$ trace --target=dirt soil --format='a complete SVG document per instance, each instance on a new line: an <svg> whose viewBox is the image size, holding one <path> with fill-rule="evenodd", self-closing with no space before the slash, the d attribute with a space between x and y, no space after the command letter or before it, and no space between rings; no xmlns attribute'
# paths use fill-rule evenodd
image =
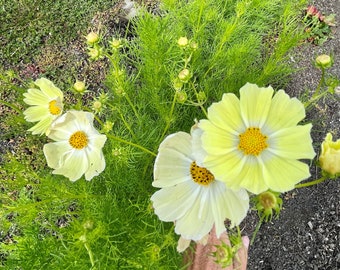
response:
<svg viewBox="0 0 340 270"><path fill-rule="evenodd" d="M283 195L283 209L279 218L268 223L262 225L253 244L250 248L248 269L275 270L333 270L340 269L340 184L339 180L330 180L308 188L296 189ZM320 0L313 3L321 13L326 15L336 13L337 26L333 27L333 38L325 42L322 46L308 45L297 49L297 55L290 59L302 70L294 75L286 90L291 96L299 96L307 91L315 90L322 72L314 67L313 60L318 54L333 54L335 62L329 72L340 79L340 0ZM316 107L307 113L307 120L313 123L312 135L316 153L319 155L320 145L328 131L333 133L333 138L340 138L340 87L338 87L336 95L320 101ZM244 234L250 235L255 227L256 216L252 212L244 223ZM311 170L311 179L319 179L321 170L312 165Z"/></svg>

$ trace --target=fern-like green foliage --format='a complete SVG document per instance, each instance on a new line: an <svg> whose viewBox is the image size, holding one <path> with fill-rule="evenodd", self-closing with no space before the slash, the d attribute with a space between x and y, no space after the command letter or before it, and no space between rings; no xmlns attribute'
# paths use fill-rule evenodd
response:
<svg viewBox="0 0 340 270"><path fill-rule="evenodd" d="M163 0L156 15L141 10L139 16L132 21L127 34L133 37L119 49L107 49L111 67L106 80L109 98L105 110L99 117L98 128L101 129L99 122L113 121L113 130L107 133L108 140L104 148L106 163L105 171L89 183L82 179L74 183L61 176L52 175L43 160L38 168L19 161L10 153L6 159L6 164L0 169L2 174L0 196L1 207L0 234L0 268L13 269L182 269L182 256L176 252L178 236L174 234L173 224L160 222L154 214L149 198L155 190L151 185L154 158L160 143L168 134L179 131L189 132L194 120L204 118L206 109L212 102L219 101L223 93L235 92L248 81L263 86L271 84L277 88L284 86L293 70L287 61L290 50L298 45L304 33L299 27L299 15L305 1L295 0L204 0L181 1L177 0ZM191 78L180 87L180 92L185 94L185 100L180 102L175 85L178 80L178 74L184 69L189 69ZM179 37L188 37L190 46L187 50L177 44Z"/></svg>

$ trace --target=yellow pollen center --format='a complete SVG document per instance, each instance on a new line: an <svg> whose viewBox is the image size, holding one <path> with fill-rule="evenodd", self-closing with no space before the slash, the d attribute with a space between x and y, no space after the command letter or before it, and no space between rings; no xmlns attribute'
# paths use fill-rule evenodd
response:
<svg viewBox="0 0 340 270"><path fill-rule="evenodd" d="M191 176L194 182L196 182L196 183L204 186L208 186L210 183L214 181L214 177L212 173L208 170L205 168L197 166L195 161L191 163L190 170Z"/></svg>
<svg viewBox="0 0 340 270"><path fill-rule="evenodd" d="M88 139L86 135L83 131L78 131L74 133L73 133L69 139L69 144L74 148L79 150L82 149L88 145Z"/></svg>
<svg viewBox="0 0 340 270"><path fill-rule="evenodd" d="M268 147L268 145L266 141L268 137L262 134L259 128L251 127L252 128L247 128L247 130L243 133L239 135L239 143L238 148L244 152L244 154L249 155L255 155L255 156L259 155L262 151Z"/></svg>
<svg viewBox="0 0 340 270"><path fill-rule="evenodd" d="M57 101L58 100L53 100L49 102L49 110L52 115L59 115L62 109L61 108Z"/></svg>

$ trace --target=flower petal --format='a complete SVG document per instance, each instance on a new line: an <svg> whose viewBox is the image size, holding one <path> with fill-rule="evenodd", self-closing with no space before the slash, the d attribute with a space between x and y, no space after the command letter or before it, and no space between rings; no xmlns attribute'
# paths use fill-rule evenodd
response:
<svg viewBox="0 0 340 270"><path fill-rule="evenodd" d="M225 131L206 122L202 120L204 128L204 131L201 137L201 140L203 148L208 154L217 155L223 155L235 150L239 142L238 136L232 133Z"/></svg>
<svg viewBox="0 0 340 270"><path fill-rule="evenodd" d="M54 169L55 169L60 167L62 163L61 162L65 154L66 156L68 152L72 151L72 150L69 144L64 142L51 142L53 143L48 143L43 146L43 150L48 166Z"/></svg>
<svg viewBox="0 0 340 270"><path fill-rule="evenodd" d="M25 96L24 101L26 104L31 105L40 105L47 106L50 100L47 96L38 89L32 88L33 89L28 89L27 93L22 94Z"/></svg>
<svg viewBox="0 0 340 270"><path fill-rule="evenodd" d="M36 122L41 120L47 117L52 117L52 116L49 111L47 106L34 106L27 108L23 113L25 116L25 120L29 122Z"/></svg>
<svg viewBox="0 0 340 270"><path fill-rule="evenodd" d="M88 151L87 155L89 159L89 165L87 170L85 173L85 178L88 182L89 181L94 177L97 176L104 170L106 165L104 156L102 152L102 151L97 148L93 148L95 149L91 149L91 151ZM106 135L105 138L106 140Z"/></svg>
<svg viewBox="0 0 340 270"><path fill-rule="evenodd" d="M221 102L213 103L208 109L208 117L209 121L200 121L199 128L202 128L205 132L207 124L210 123L219 128L226 131L233 133L237 133L241 132L244 128L244 123L241 116L240 107L240 102L238 98L233 94L228 93L223 95Z"/></svg>
<svg viewBox="0 0 340 270"><path fill-rule="evenodd" d="M184 181L191 180L190 167L193 160L191 152L191 138L189 134L183 132L179 132L168 136L161 144L159 148L159 152L156 158L154 168L154 180L152 185L156 187L166 187L178 184Z"/></svg>
<svg viewBox="0 0 340 270"><path fill-rule="evenodd" d="M35 125L29 129L27 130L30 131L31 131L33 135L38 134L42 135L42 134L46 133L47 135L49 132L50 127L52 122L54 118L55 117L50 116L43 119Z"/></svg>
<svg viewBox="0 0 340 270"><path fill-rule="evenodd" d="M153 194L151 198L155 212L162 221L176 221L182 218L190 208L192 208L195 203L196 205L197 198L200 192L199 187L195 183L191 181L187 181L178 185L170 187L163 188Z"/></svg>
<svg viewBox="0 0 340 270"><path fill-rule="evenodd" d="M183 132L176 132L178 133L171 134L166 137L162 142L159 147L158 151L160 151L164 148L171 148L178 152L179 152L189 157L191 157L191 138L190 134Z"/></svg>
<svg viewBox="0 0 340 270"><path fill-rule="evenodd" d="M52 173L55 174L60 174L70 179L70 181L75 181L79 179L87 170L89 166L89 162L86 155L84 151L80 150L75 150L71 152L73 153L72 154L68 154L67 157L61 165L60 167L55 169Z"/></svg>
<svg viewBox="0 0 340 270"><path fill-rule="evenodd" d="M310 176L309 167L307 164L301 162L296 160L291 160L277 157L270 160L267 160L265 165L263 168L263 173L264 179L268 188L274 191L281 192L285 192L290 190L294 188L295 184L296 184L303 180L308 178Z"/></svg>
<svg viewBox="0 0 340 270"><path fill-rule="evenodd" d="M263 128L264 133L270 133L275 131L281 129L297 125L299 121L301 121L305 116L305 110L303 105L298 99L294 98L290 98L283 90L279 90L273 97L272 101L266 122Z"/></svg>
<svg viewBox="0 0 340 270"><path fill-rule="evenodd" d="M247 83L247 84L243 86L240 90L240 105L242 118L247 127L256 127L261 128L264 124L267 118L271 105L272 96L274 91L272 87L261 88L254 84Z"/></svg>
<svg viewBox="0 0 340 270"><path fill-rule="evenodd" d="M58 96L62 99L61 100L63 99L63 95L62 91L58 88L49 80L45 78L40 78L35 81L35 84L40 88L43 93L51 99L53 99Z"/></svg>
<svg viewBox="0 0 340 270"><path fill-rule="evenodd" d="M246 216L249 208L249 197L247 192L245 189L241 189L237 191L234 191L228 188L227 187L224 193L222 197L220 198L224 200L224 202L218 202L225 208L224 212L226 217L231 221L231 226L234 226L239 225ZM223 231L219 231L220 234ZM217 229L216 227L216 231L217 233Z"/></svg>
<svg viewBox="0 0 340 270"><path fill-rule="evenodd" d="M89 141L90 147L92 148L96 148L98 149L103 147L107 139L106 135L99 134L93 135L93 131L92 133L91 131L92 135L87 133Z"/></svg>
<svg viewBox="0 0 340 270"><path fill-rule="evenodd" d="M214 223L213 213L210 211L212 206L208 199L204 205L196 202L192 206L181 219L177 220L176 223L175 232L183 237L187 239L191 239L197 241L201 239L206 235L207 235L212 228ZM201 218L198 218L200 214L201 212Z"/></svg>
<svg viewBox="0 0 340 270"><path fill-rule="evenodd" d="M266 166L261 159L251 155L243 156L242 162L240 162L240 166L236 166L229 172L230 178L226 182L229 187L235 190L240 188L244 188L253 193L258 194L268 189L265 181L264 180L263 171L263 167Z"/></svg>
<svg viewBox="0 0 340 270"><path fill-rule="evenodd" d="M278 130L278 131L270 135L268 142L269 146L268 151L269 151L278 156L289 159L310 159L314 158L315 154L314 150L312 146L312 141L310 133L312 127L311 123L303 126L295 126Z"/></svg>

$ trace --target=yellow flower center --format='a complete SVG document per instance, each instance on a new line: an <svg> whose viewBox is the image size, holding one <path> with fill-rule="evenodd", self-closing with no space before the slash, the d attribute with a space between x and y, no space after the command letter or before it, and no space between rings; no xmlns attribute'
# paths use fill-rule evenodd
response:
<svg viewBox="0 0 340 270"><path fill-rule="evenodd" d="M214 177L212 173L208 170L205 168L197 166L195 161L191 163L190 170L191 175L194 182L201 185L207 186L212 182L214 181Z"/></svg>
<svg viewBox="0 0 340 270"><path fill-rule="evenodd" d="M246 155L255 155L255 156L259 155L262 151L268 147L268 146L267 142L266 144L267 136L263 135L260 130L259 128L251 127L252 128L247 128L247 130L243 133L239 135L239 143L238 148L243 151Z"/></svg>
<svg viewBox="0 0 340 270"><path fill-rule="evenodd" d="M53 100L49 102L49 110L52 115L59 115L61 113L62 109L60 106L60 104L56 101L58 100Z"/></svg>
<svg viewBox="0 0 340 270"><path fill-rule="evenodd" d="M73 133L69 139L69 144L74 148L79 150L82 149L88 145L88 139L86 135L83 131L78 131L74 133Z"/></svg>

